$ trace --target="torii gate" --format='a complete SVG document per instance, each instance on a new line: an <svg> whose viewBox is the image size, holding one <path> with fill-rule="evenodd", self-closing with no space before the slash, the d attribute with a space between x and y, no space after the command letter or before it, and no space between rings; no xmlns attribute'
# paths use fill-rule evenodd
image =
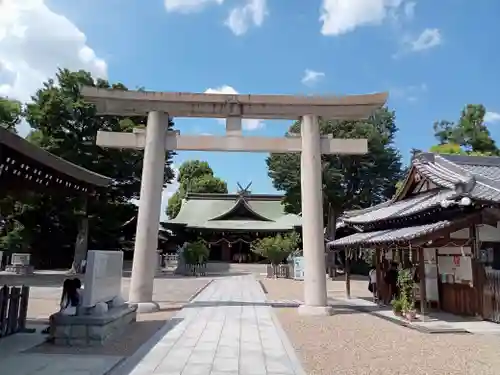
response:
<svg viewBox="0 0 500 375"><path fill-rule="evenodd" d="M267 95L239 95L125 91L84 87L82 92L86 100L95 104L99 115L139 116L148 115L146 130L137 129L132 133L122 133L98 131L97 144L102 147L144 149L144 156L137 227L129 300L133 304L137 304L140 312L154 311L159 307L152 299L163 182L163 172L166 150L178 150L256 152L271 152L280 153L301 152L302 227L303 249L305 261L304 304L299 307L299 313L309 315L324 315L332 313L327 301L325 269L323 224L321 154L367 154L367 139L336 139L320 136L318 118L341 120L353 120L366 119L386 102L387 93L338 97ZM302 119L301 138L297 135L282 138L248 137L241 135L241 118L260 119ZM178 131L167 131L168 117L226 118L226 136L181 136Z"/></svg>

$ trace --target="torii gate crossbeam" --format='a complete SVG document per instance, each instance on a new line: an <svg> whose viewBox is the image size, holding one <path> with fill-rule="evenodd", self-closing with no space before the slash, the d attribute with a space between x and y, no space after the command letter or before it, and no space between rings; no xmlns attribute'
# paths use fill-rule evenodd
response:
<svg viewBox="0 0 500 375"><path fill-rule="evenodd" d="M254 152L301 152L302 226L303 248L305 260L304 303L299 309L299 313L310 315L325 315L331 312L327 299L324 251L321 163L321 154L366 154L368 141L357 139L334 139L330 137L321 137L318 118L355 120L367 118L386 102L387 94L378 94L340 97L311 97L276 95L234 95L144 92L109 90L85 87L82 92L87 100L96 104L99 115L120 115L127 116L148 115L147 130L137 130L133 133L98 132L97 144L102 147L144 149L144 157L137 228L129 302L138 305L140 311L151 311L158 307L152 299L163 180L163 168L165 161L165 150L235 151ZM282 138L241 137L241 118L274 119L301 119L302 123L300 137L295 136ZM167 132L168 117L203 117L226 118L226 137L204 136L182 136L177 132Z"/></svg>

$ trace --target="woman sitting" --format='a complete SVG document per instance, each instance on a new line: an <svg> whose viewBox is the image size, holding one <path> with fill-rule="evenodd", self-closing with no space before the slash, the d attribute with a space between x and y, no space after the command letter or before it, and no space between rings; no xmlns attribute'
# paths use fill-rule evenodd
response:
<svg viewBox="0 0 500 375"><path fill-rule="evenodd" d="M81 302L81 294L80 290L81 286L81 281L76 278L74 279L68 279L64 280L62 293L60 303L60 308L59 313L66 315L77 315L77 309ZM49 326L41 332L50 335L53 331L54 326L53 321L53 314L49 319Z"/></svg>

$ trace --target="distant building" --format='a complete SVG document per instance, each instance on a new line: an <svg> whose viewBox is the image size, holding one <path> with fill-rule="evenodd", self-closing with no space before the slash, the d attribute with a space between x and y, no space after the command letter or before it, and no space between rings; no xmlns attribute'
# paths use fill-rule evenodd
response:
<svg viewBox="0 0 500 375"><path fill-rule="evenodd" d="M175 235L178 242L195 240L201 237L210 245L210 260L228 262L254 262L262 260L259 256L250 251L250 243L258 238L301 229L301 216L285 213L281 195L252 194L247 190L243 190L236 194L188 194L182 204L179 214L173 219L161 224L166 229L170 229Z"/></svg>

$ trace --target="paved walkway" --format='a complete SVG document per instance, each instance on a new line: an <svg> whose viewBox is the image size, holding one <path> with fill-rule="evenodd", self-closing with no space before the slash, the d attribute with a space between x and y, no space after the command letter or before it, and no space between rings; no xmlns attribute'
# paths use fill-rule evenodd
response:
<svg viewBox="0 0 500 375"><path fill-rule="evenodd" d="M170 323L152 339L153 343L147 344L113 371L112 375L236 375L304 375L305 373L296 356L272 309L266 302L266 297L256 279L252 275L220 278L215 280L187 306L172 319Z"/></svg>

